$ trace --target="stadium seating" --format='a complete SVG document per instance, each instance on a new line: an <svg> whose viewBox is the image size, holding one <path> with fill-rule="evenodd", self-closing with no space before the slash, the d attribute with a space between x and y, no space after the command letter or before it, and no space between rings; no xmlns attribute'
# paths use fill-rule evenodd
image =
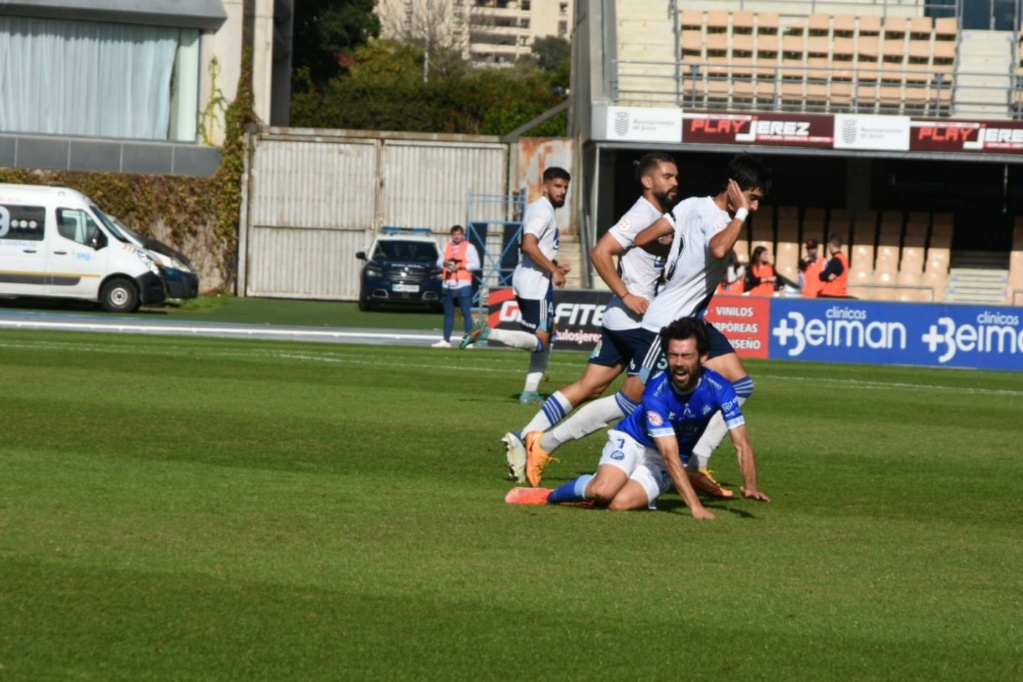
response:
<svg viewBox="0 0 1023 682"><path fill-rule="evenodd" d="M876 221L878 216L872 211L865 211L855 216L852 226L852 238L847 252L850 262L850 275L849 280L850 294L859 298L873 298L875 239Z"/></svg>
<svg viewBox="0 0 1023 682"><path fill-rule="evenodd" d="M957 35L955 21L915 16L867 14L862 15L813 13L782 18L771 12L685 9L679 13L678 37L683 65L682 97L689 105L749 110L778 102L784 110L932 115L948 115L951 102Z"/></svg>
<svg viewBox="0 0 1023 682"><path fill-rule="evenodd" d="M925 260L925 251L927 235L929 227L929 215L924 213L910 213L908 217L902 243L897 282L900 287L897 291L897 300L904 301L930 301L934 299L928 290L920 289L922 285Z"/></svg>
<svg viewBox="0 0 1023 682"><path fill-rule="evenodd" d="M897 288L900 244L902 229L902 212L886 212L881 213L881 220L878 230L878 239L875 254L874 283L874 292L872 298L876 300L895 300L897 296Z"/></svg>
<svg viewBox="0 0 1023 682"><path fill-rule="evenodd" d="M761 210L751 218L746 231L736 243L735 250L740 260L747 263L754 247L764 246L773 254L777 273L794 282L799 280L798 261L803 254L805 239L812 238L819 240L821 247L819 253L827 259L827 241L835 236L839 238L850 261L850 295L865 300L921 302L943 301L947 287L952 231L952 215L895 211L862 211L853 216L846 209L788 206L775 206ZM1023 304L1023 216L1016 226L1014 271L1017 304Z"/></svg>

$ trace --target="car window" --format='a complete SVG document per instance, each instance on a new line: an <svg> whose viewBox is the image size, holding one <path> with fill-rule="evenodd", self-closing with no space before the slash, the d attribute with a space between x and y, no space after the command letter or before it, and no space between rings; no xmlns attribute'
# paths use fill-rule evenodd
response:
<svg viewBox="0 0 1023 682"><path fill-rule="evenodd" d="M40 206L0 205L0 239L10 240L41 241L44 235L45 217L45 208Z"/></svg>
<svg viewBox="0 0 1023 682"><path fill-rule="evenodd" d="M57 225L58 233L63 237L83 245L89 245L100 229L86 211L60 208L57 212Z"/></svg>
<svg viewBox="0 0 1023 682"><path fill-rule="evenodd" d="M405 262L432 263L436 262L438 255L437 247L432 243L421 241L411 241L389 240L387 241L379 241L373 255L373 259L394 260Z"/></svg>

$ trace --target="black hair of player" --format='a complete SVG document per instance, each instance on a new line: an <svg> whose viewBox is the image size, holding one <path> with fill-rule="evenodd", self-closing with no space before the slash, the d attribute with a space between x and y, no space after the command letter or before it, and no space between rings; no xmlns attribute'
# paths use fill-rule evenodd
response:
<svg viewBox="0 0 1023 682"><path fill-rule="evenodd" d="M571 177L567 170L557 166L545 169L542 179L545 184L556 179L560 179L570 183Z"/></svg>
<svg viewBox="0 0 1023 682"><path fill-rule="evenodd" d="M634 162L635 168L635 178L637 183L641 183L641 178L656 170L660 163L669 163L678 167L674 158L668 154L661 152L652 152L645 155L638 160Z"/></svg>
<svg viewBox="0 0 1023 682"><path fill-rule="evenodd" d="M660 335L661 348L664 354L668 355L668 347L671 340L678 340L695 339L699 356L703 356L709 353L710 347L710 338L706 323L701 319L694 317L684 317L675 320L661 330Z"/></svg>
<svg viewBox="0 0 1023 682"><path fill-rule="evenodd" d="M729 161L725 177L721 186L721 191L727 191L728 179L734 179L742 192L759 188L766 196L770 191L772 181L770 168L756 156L746 153L742 153L735 156Z"/></svg>

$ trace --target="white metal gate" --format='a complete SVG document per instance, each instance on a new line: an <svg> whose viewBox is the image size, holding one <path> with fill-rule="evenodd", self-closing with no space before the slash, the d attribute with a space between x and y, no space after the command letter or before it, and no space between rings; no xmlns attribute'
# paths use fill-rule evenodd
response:
<svg viewBox="0 0 1023 682"><path fill-rule="evenodd" d="M508 147L493 137L340 132L333 135L314 130L270 128L250 136L250 151L239 242L239 292L251 296L344 300L357 300L361 263L354 254L369 245L374 231L385 225L429 228L445 236L452 225L466 222L468 192L501 194L507 191Z"/></svg>

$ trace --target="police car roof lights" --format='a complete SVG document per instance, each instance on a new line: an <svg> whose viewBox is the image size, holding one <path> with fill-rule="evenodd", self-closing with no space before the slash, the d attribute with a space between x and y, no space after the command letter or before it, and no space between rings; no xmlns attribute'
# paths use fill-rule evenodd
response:
<svg viewBox="0 0 1023 682"><path fill-rule="evenodd" d="M382 234L391 235L397 235L401 234L410 235L417 235L432 236L433 232L431 228L425 227L408 227L384 226L380 229Z"/></svg>

